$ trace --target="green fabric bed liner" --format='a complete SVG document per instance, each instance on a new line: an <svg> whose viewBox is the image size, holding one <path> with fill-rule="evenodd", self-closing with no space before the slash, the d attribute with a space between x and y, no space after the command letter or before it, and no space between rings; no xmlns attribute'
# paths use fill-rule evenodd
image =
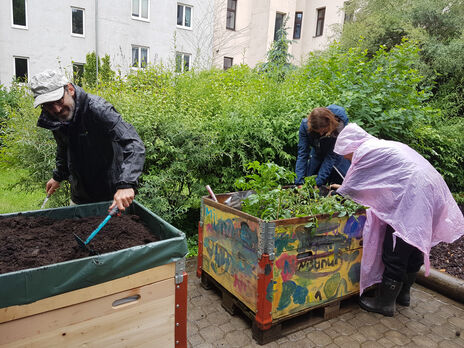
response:
<svg viewBox="0 0 464 348"><path fill-rule="evenodd" d="M161 239L158 241L117 251L59 263L7 273L0 275L0 308L31 303L49 297L113 280L152 268L177 261L187 255L188 251L185 234L145 208L136 201L127 209L127 213L138 215L147 225L152 233ZM44 216L56 219L62 219L101 216L107 216L110 202L102 202L75 206L7 214L0 214L0 227L2 218L17 216Z"/></svg>

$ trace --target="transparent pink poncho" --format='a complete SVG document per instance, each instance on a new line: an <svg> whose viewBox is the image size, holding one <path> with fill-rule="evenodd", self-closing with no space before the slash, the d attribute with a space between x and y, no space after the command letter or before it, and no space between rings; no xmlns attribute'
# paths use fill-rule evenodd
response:
<svg viewBox="0 0 464 348"><path fill-rule="evenodd" d="M343 155L353 153L352 163L341 186L337 192L367 207L367 218L363 233L363 257L361 263L360 288L361 294L365 288L382 281L384 266L382 260L382 246L387 224L394 228L394 242L397 237L423 251L426 275L429 274L430 265L429 256L431 248L440 242L451 243L464 234L464 218L444 180L428 161L407 145L398 142L382 140L372 136L356 124L351 123L342 130L337 139L334 152Z"/></svg>

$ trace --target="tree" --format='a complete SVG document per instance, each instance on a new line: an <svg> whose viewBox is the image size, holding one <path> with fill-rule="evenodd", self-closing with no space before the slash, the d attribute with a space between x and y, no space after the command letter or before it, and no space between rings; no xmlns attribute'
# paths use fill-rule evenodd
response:
<svg viewBox="0 0 464 348"><path fill-rule="evenodd" d="M400 43L405 36L416 42L421 49L420 59L418 68L425 77L425 84L435 83L434 91L434 101L440 105L450 117L462 115L464 111L464 55L464 27L462 23L464 16L464 0L352 0L344 7L348 17L353 19L344 25L341 37L341 44L346 47L354 47L358 45L359 38L363 37L361 44L372 56L381 44L389 49Z"/></svg>

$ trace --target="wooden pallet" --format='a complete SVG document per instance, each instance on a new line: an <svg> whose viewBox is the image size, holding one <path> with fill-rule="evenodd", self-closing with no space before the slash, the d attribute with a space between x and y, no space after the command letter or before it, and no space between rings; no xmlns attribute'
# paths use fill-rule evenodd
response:
<svg viewBox="0 0 464 348"><path fill-rule="evenodd" d="M222 306L230 315L242 314L251 321L252 335L258 344L263 345L276 340L282 337L315 325L324 321L329 320L354 309L358 308L358 299L357 295L353 295L337 299L329 303L325 303L291 315L278 320L273 320L271 328L267 330L260 330L255 319L257 315L207 273L203 271L200 278L202 287L208 290L213 289L217 290L222 298Z"/></svg>

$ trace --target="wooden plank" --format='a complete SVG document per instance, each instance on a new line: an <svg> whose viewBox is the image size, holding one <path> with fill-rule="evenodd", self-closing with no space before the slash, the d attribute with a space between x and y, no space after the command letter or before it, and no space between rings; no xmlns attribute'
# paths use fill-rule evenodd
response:
<svg viewBox="0 0 464 348"><path fill-rule="evenodd" d="M2 323L17 319L76 304L134 288L157 282L158 281L175 277L175 263L170 263L110 281L58 295L43 299L26 305L12 306L0 309L0 323Z"/></svg>
<svg viewBox="0 0 464 348"><path fill-rule="evenodd" d="M156 345L173 346L174 338L175 284L174 279L166 279L159 282L86 302L9 322L0 325L0 346L5 345L10 348L27 346L40 347L72 347L84 345L88 347L128 346L132 347ZM136 301L114 307L114 301L139 294L140 298Z"/></svg>

